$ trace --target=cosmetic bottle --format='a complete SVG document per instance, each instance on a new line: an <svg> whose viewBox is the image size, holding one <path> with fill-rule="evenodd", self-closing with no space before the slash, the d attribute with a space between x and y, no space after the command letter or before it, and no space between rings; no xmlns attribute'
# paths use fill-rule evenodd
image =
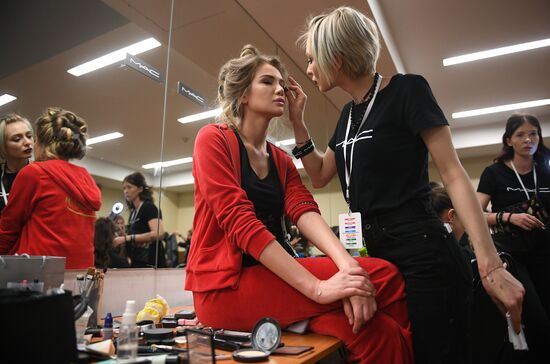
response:
<svg viewBox="0 0 550 364"><path fill-rule="evenodd" d="M136 361L138 348L139 334L139 328L136 324L136 307L135 309L136 302L132 300L128 300L126 303L126 307L122 319L122 324L120 327L117 342L117 363L124 363Z"/></svg>
<svg viewBox="0 0 550 364"><path fill-rule="evenodd" d="M103 340L112 339L113 335L113 319L111 313L107 313L104 322L103 328L101 329L101 333Z"/></svg>

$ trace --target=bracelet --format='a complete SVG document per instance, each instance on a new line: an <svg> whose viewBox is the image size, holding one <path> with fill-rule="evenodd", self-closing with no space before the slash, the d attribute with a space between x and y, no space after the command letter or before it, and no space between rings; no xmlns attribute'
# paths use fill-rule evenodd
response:
<svg viewBox="0 0 550 364"><path fill-rule="evenodd" d="M492 283L493 281L489 279L489 275L493 273L495 271L499 269L506 269L507 267L507 265L505 261L502 265L499 265L489 270L486 275L482 277L482 281L483 279L487 279Z"/></svg>
<svg viewBox="0 0 550 364"><path fill-rule="evenodd" d="M306 141L302 142L295 142L296 145L302 145L307 143L311 141L312 140L310 136Z"/></svg>
<svg viewBox="0 0 550 364"><path fill-rule="evenodd" d="M300 159L310 153L314 151L315 147L313 142L311 138L302 146L300 147L297 146L293 148L292 153L296 159Z"/></svg>
<svg viewBox="0 0 550 364"><path fill-rule="evenodd" d="M507 224L510 224L511 217L513 213L511 212L509 212L509 215L507 219Z"/></svg>
<svg viewBox="0 0 550 364"><path fill-rule="evenodd" d="M503 212L501 211L499 212L497 212L496 217L496 224L501 227L502 227L502 216Z"/></svg>
<svg viewBox="0 0 550 364"><path fill-rule="evenodd" d="M131 237L131 243L135 243L136 242L135 235L136 234L132 234Z"/></svg>
<svg viewBox="0 0 550 364"><path fill-rule="evenodd" d="M125 243L128 242L126 233L124 236L124 241Z"/></svg>

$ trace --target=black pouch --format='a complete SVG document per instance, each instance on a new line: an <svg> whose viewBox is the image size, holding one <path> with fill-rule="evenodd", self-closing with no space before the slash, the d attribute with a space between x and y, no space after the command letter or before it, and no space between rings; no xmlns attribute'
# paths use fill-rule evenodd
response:
<svg viewBox="0 0 550 364"><path fill-rule="evenodd" d="M5 343L11 352L20 357L17 362L33 362L37 360L44 363L76 363L78 356L77 352L73 304L73 300L70 290L64 293L48 295L26 290L0 289L0 320L4 328L1 342ZM30 335L36 339L30 340Z"/></svg>

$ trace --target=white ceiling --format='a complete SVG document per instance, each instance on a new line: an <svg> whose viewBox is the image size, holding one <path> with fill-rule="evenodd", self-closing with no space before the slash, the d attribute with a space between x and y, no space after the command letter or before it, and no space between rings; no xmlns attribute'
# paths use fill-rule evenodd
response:
<svg viewBox="0 0 550 364"><path fill-rule="evenodd" d="M305 56L295 42L309 14L346 4L373 16L381 28L385 40L378 68L383 75L390 76L397 71L421 74L428 80L451 125L454 141L461 157L496 155L508 112L455 120L450 117L452 112L550 97L550 47L451 67L442 67L442 59L455 55L550 37L550 0L486 0L482 1L420 0L349 1L323 0L280 0L276 2L248 0L175 0L171 33L170 28L171 0L127 0L52 0L44 7L28 1L8 0L0 3L0 20L9 30L0 36L0 48L5 50L0 58L0 94L9 93L18 97L17 101L0 107L0 112L17 111L33 119L47 106L63 106L87 118L92 136L118 130L126 135L123 139L94 145L83 162L104 184L114 183L117 188L123 176L161 158L168 160L191 156L195 132L207 122L181 125L176 118L204 110L176 92L177 81L183 81L214 105L217 70L227 59L237 56L243 44L252 43L266 53L278 53L309 94L306 118L316 144L324 147L333 130L339 109L349 98L337 89L322 96L305 76ZM157 83L131 70L114 65L78 78L66 73L67 68L153 35L163 46L138 56L168 75L166 84ZM189 181L189 166L168 168L162 184L176 190L185 190L184 184ZM535 113L543 123L543 135L550 136L550 106L521 110ZM274 138L283 139L292 136L288 128L280 127L274 130Z"/></svg>

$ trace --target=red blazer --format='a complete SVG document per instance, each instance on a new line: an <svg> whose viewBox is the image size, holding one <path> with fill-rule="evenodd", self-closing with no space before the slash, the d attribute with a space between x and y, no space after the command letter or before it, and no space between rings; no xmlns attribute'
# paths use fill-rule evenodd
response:
<svg viewBox="0 0 550 364"><path fill-rule="evenodd" d="M275 237L256 216L253 205L241 187L241 173L239 144L235 133L227 125L211 124L200 129L195 142L193 161L193 174L195 181L195 210L192 241L188 259L185 289L197 292L202 292L230 287L237 288L242 265L242 253L245 252L258 259L264 249ZM285 214L295 223L303 213L311 211L320 213L318 207L309 191L305 187L290 157L282 150L269 143L285 195Z"/></svg>

